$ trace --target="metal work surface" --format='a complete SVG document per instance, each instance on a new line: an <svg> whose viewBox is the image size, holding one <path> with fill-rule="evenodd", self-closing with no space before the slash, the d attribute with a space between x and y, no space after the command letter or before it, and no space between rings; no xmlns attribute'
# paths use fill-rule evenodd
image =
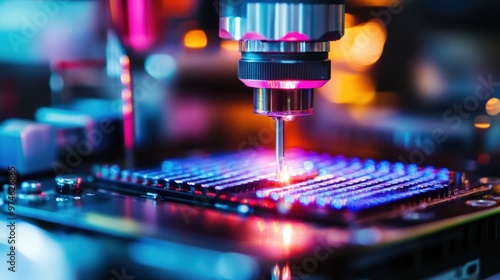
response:
<svg viewBox="0 0 500 280"><path fill-rule="evenodd" d="M239 258L235 266L245 270L245 278L264 277L277 269L292 276L301 275L295 268L308 269L307 260L322 250L326 252L325 262L315 268L314 275L342 275L347 277L373 275L373 269L383 263L396 263L392 273L385 272L374 278L404 273L406 267L397 265L400 255L411 254L411 258L425 258L429 254L467 253L470 246L493 245L500 241L499 199L488 182L461 185L455 184L451 178L455 173L445 169L359 159L289 149L287 180L278 180L274 171L274 152L259 150L213 156L199 155L185 158L165 160L158 168L121 170L117 165L94 165L94 176L84 177L66 175L44 180L24 182L16 203L16 215L28 218L143 242L136 246L172 247L185 246L182 250L209 250L218 259L232 253ZM458 266L463 270L461 258L455 258L453 262L440 264L439 270L423 269L421 275L428 275ZM452 242L450 253L434 247L435 243ZM467 267L478 264L468 256L465 263ZM479 275L479 268L470 275Z"/></svg>
<svg viewBox="0 0 500 280"><path fill-rule="evenodd" d="M423 204L438 204L456 196L470 194L482 189L480 184L461 189L450 183L450 170L431 167L422 168L412 165L383 161L363 160L296 150L288 151L289 157L284 178L277 179L273 168L274 164L273 152L263 150L213 156L199 156L164 161L161 167L146 169L120 170L119 166L96 166L94 170L97 182L107 182L117 184L117 190L133 192L144 192L157 195L163 198L191 199L196 196L200 201L213 201L214 207L236 211L244 214L257 210L277 213L281 215L303 215L312 216L322 220L348 222L354 217L367 212L375 213L413 207Z"/></svg>

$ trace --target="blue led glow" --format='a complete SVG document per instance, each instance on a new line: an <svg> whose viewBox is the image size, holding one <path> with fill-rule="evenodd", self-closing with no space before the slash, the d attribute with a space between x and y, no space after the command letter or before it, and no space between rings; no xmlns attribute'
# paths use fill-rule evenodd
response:
<svg viewBox="0 0 500 280"><path fill-rule="evenodd" d="M365 161L364 164L365 168L368 168L375 167L375 161L370 159L369 159Z"/></svg>
<svg viewBox="0 0 500 280"><path fill-rule="evenodd" d="M256 192L256 196L259 198L264 198L265 196L264 192L260 190L259 190Z"/></svg>
<svg viewBox="0 0 500 280"><path fill-rule="evenodd" d="M285 195L284 198L285 201L290 203L294 203L295 202L295 198L293 196L289 195Z"/></svg>
<svg viewBox="0 0 500 280"><path fill-rule="evenodd" d="M111 167L110 165L109 172L111 177L118 177L120 174L120 167L117 165L112 165Z"/></svg>
<svg viewBox="0 0 500 280"><path fill-rule="evenodd" d="M311 202L309 197L307 196L302 196L299 198L299 202L303 205L305 206L309 205L310 201Z"/></svg>
<svg viewBox="0 0 500 280"><path fill-rule="evenodd" d="M407 166L407 172L410 174L414 174L418 172L418 166L414 164L411 164Z"/></svg>
<svg viewBox="0 0 500 280"><path fill-rule="evenodd" d="M273 192L272 194L271 192L270 198L276 201L279 200L279 195L277 193Z"/></svg>
<svg viewBox="0 0 500 280"><path fill-rule="evenodd" d="M379 162L377 169L381 171L387 171L387 173L390 169L390 163L386 161L383 161Z"/></svg>
<svg viewBox="0 0 500 280"><path fill-rule="evenodd" d="M319 170L319 175L322 176L329 174L329 173L328 169L324 168L323 168Z"/></svg>
<svg viewBox="0 0 500 280"><path fill-rule="evenodd" d="M237 210L239 213L244 214L248 213L250 209L249 206L245 205L238 205Z"/></svg>
<svg viewBox="0 0 500 280"><path fill-rule="evenodd" d="M448 169L442 169L438 172L437 177L438 179L442 181L448 181L449 179L449 173L450 173Z"/></svg>
<svg viewBox="0 0 500 280"><path fill-rule="evenodd" d="M324 154L309 153L298 150L287 151L290 174L314 174L304 181L296 180L289 184L275 182L275 160L273 151L245 151L235 154L226 154L214 157L201 156L163 161L161 168L151 169L122 171L120 180L130 181L129 177L133 176L139 178L138 183L146 185L162 181L166 187L173 186L180 191L197 191L219 195L223 194L230 198L234 195L249 195L261 199L268 199L274 201L284 201L290 204L299 204L305 207L326 207L334 210L345 209L356 211L409 198L422 199L433 199L442 195L443 186L448 180L450 170L431 167L420 168L415 164L392 163L369 159L362 161L357 158L348 159L341 156L334 157ZM237 206L237 211L241 213L249 211L249 208Z"/></svg>
<svg viewBox="0 0 500 280"><path fill-rule="evenodd" d="M331 159L335 162L343 162L347 161L346 157L342 155L339 155L335 156ZM331 156L328 155L324 155L328 158Z"/></svg>
<svg viewBox="0 0 500 280"><path fill-rule="evenodd" d="M107 165L103 165L101 168L101 176L105 178L108 177L109 177L110 171L109 166Z"/></svg>
<svg viewBox="0 0 500 280"><path fill-rule="evenodd" d="M322 207L326 205L327 203L326 198L322 197L318 197L316 200L316 203L317 205Z"/></svg>
<svg viewBox="0 0 500 280"><path fill-rule="evenodd" d="M399 162L397 162L393 164L393 168L394 172L399 173L401 172L399 171L403 171L404 173L404 167L405 167L403 163Z"/></svg>
<svg viewBox="0 0 500 280"><path fill-rule="evenodd" d="M168 78L172 77L175 73L177 68L177 64L174 58L167 54L153 54L146 58L144 68L148 74L154 78L159 80Z"/></svg>
<svg viewBox="0 0 500 280"><path fill-rule="evenodd" d="M431 166L428 166L424 168L424 171L429 172L435 173L433 172L435 172L435 168Z"/></svg>
<svg viewBox="0 0 500 280"><path fill-rule="evenodd" d="M331 203L332 207L336 208L337 209L341 209L344 205L343 201L339 199L333 199Z"/></svg>
<svg viewBox="0 0 500 280"><path fill-rule="evenodd" d="M428 177L433 177L431 178L435 177L435 172L434 168L425 168L423 172L423 176Z"/></svg>
<svg viewBox="0 0 500 280"><path fill-rule="evenodd" d="M311 161L305 161L304 164L304 168L306 171L310 171L314 169L314 163Z"/></svg>
<svg viewBox="0 0 500 280"><path fill-rule="evenodd" d="M164 161L162 164L162 170L167 171L171 170L175 167L175 163L171 161Z"/></svg>

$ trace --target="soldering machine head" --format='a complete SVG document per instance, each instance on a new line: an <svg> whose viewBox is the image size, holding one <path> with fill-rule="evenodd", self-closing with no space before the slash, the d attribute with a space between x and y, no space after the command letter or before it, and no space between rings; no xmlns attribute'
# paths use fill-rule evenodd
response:
<svg viewBox="0 0 500 280"><path fill-rule="evenodd" d="M219 36L224 39L239 40L242 57L239 63L238 75L240 80L249 87L254 88L254 113L274 117L281 117L307 115L313 112L313 97L314 89L322 86L330 79L331 71L331 64L328 58L329 46L329 41L338 40L343 36L344 30L345 0L284 0L280 1L262 0L221 0L220 23Z"/></svg>

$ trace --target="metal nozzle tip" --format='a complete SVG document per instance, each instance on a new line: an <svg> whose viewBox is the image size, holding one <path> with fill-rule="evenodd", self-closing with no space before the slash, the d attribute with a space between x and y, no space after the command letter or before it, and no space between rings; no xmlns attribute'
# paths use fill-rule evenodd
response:
<svg viewBox="0 0 500 280"><path fill-rule="evenodd" d="M285 164L284 149L284 122L285 122L284 118L280 117L276 117L275 119L276 125L276 155L277 171L276 175L278 180L283 180L284 176L289 173L286 170Z"/></svg>

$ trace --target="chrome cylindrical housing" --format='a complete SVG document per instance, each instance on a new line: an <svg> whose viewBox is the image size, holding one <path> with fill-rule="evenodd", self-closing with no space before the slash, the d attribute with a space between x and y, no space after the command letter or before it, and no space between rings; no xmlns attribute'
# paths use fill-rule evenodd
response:
<svg viewBox="0 0 500 280"><path fill-rule="evenodd" d="M308 115L312 113L313 103L314 98L313 89L293 89L289 90L283 89L259 88L254 88L254 113L272 117L295 116Z"/></svg>
<svg viewBox="0 0 500 280"><path fill-rule="evenodd" d="M325 0L304 0L300 1L292 0L277 1L261 0L221 0L221 9L219 23L220 25L219 34L222 39L243 40L289 41L331 41L340 39L344 33L344 27L345 1Z"/></svg>

